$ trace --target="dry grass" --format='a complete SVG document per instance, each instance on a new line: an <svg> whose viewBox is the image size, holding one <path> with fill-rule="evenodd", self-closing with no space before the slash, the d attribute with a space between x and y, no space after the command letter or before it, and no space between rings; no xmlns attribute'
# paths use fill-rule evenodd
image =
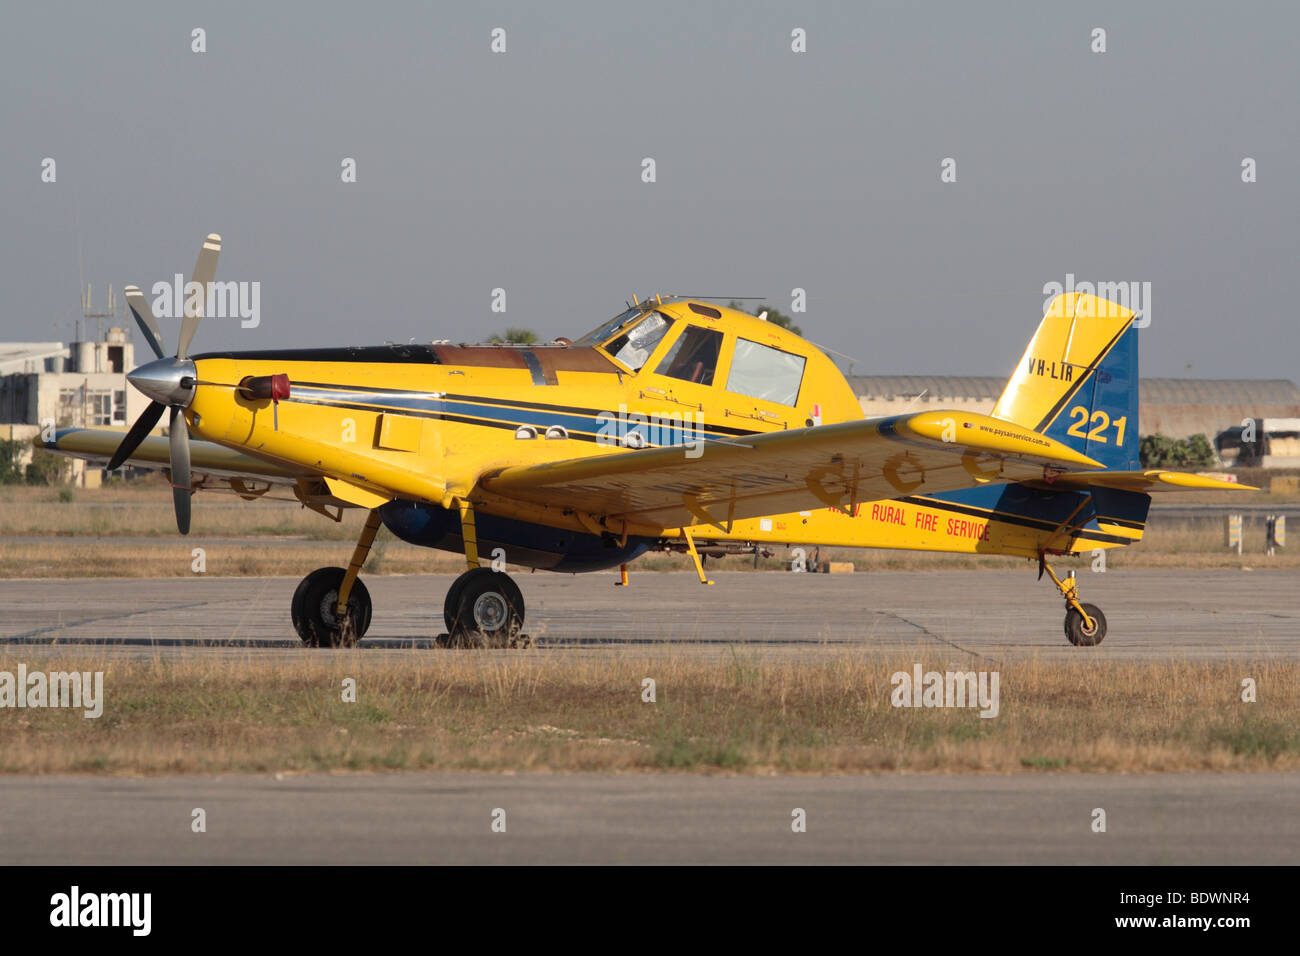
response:
<svg viewBox="0 0 1300 956"><path fill-rule="evenodd" d="M71 489L72 501L60 499L60 489L22 486L0 486L0 536L177 537L168 486L161 478L143 480L126 485L118 484L90 490ZM363 509L346 509L342 522L335 523L293 501L271 500L245 502L232 493L206 493L195 496L191 533L195 536L245 537L286 536L316 540L356 540L365 516Z"/></svg>
<svg viewBox="0 0 1300 956"><path fill-rule="evenodd" d="M647 652L428 652L378 657L357 650L287 658L114 660L60 648L38 662L9 648L0 658L0 670L15 671L20 660L32 669L105 671L105 715L94 721L64 710L0 710L0 771L12 773L96 772L133 773L397 770L795 772L1083 772L1260 771L1300 768L1300 664L1291 662L1215 663L1050 663L1031 660L996 665L1001 677L1000 715L984 720L973 710L905 709L890 706L891 674L920 662L929 670L988 668L995 665L936 660L931 649L887 660L859 652L829 652L798 660L774 660L739 648L720 660L706 660L672 648ZM1239 702L1241 679L1258 681L1259 703ZM357 679L358 703L343 703L340 690L345 677ZM657 703L641 701L644 677L657 681Z"/></svg>

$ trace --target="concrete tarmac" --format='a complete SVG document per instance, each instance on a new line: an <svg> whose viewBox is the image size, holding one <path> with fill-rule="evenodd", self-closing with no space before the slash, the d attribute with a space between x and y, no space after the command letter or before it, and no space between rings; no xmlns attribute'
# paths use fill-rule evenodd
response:
<svg viewBox="0 0 1300 956"><path fill-rule="evenodd" d="M400 773L381 775L280 775L127 779L96 777L0 777L0 864L724 864L1294 864L1300 861L1300 774L1050 775L974 776L741 777L681 775ZM203 809L206 832L193 833L194 809ZM1096 809L1105 810L1106 832L1093 832ZM806 832L793 832L796 809L805 813ZM505 832L493 832L493 820L504 821Z"/></svg>
<svg viewBox="0 0 1300 956"><path fill-rule="evenodd" d="M692 573L633 571L630 588L615 588L616 574L517 574L528 607L526 629L543 647L558 651L671 644L703 654L725 653L736 644L775 654L806 654L852 647L889 654L929 646L992 661L1032 655L1055 659L1190 659L1295 658L1300 655L1300 572L1293 570L1125 570L1079 576L1083 600L1099 605L1109 621L1108 637L1098 648L1074 648L1063 637L1063 603L1052 584L1025 569L882 571L837 575L731 571L711 574L716 584L703 587ZM25 646L33 656L43 647L89 647L107 655L278 654L303 652L290 623L289 602L298 579L196 577L161 579L49 579L0 581L0 643ZM373 624L361 646L379 652L439 651L431 639L442 630L442 601L452 575L365 576L374 604Z"/></svg>

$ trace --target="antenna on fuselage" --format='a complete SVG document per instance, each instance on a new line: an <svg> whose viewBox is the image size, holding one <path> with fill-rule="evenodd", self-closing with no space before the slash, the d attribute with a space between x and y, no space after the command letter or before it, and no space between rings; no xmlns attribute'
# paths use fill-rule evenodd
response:
<svg viewBox="0 0 1300 956"><path fill-rule="evenodd" d="M859 360L853 356L839 351L811 340L807 340L818 348L827 353L842 357L849 360L849 370L848 374L852 376L852 371L855 365Z"/></svg>
<svg viewBox="0 0 1300 956"><path fill-rule="evenodd" d="M910 399L902 411L902 413L906 413L914 403L920 400L928 391L928 387L911 399Z"/></svg>

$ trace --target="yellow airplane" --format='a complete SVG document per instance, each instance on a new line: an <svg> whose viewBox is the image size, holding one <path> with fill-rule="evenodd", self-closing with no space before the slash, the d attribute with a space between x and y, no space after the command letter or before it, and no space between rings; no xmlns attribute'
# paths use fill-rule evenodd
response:
<svg viewBox="0 0 1300 956"><path fill-rule="evenodd" d="M1130 310L1094 296L1068 293L1054 299L990 415L942 410L865 419L853 390L822 349L773 323L692 297L656 297L635 303L581 338L537 346L421 344L188 354L215 276L221 241L214 233L203 244L186 300L176 353L168 357L150 305L137 287L127 287L126 298L155 359L127 376L153 402L129 431L67 428L43 444L48 450L81 458L169 470L179 531L188 533L192 492L225 489L253 501L278 489L333 520L353 506L370 512L347 567L320 568L301 580L290 607L294 627L306 646L351 646L366 633L373 606L359 575L381 522L403 541L464 554L468 568L448 589L443 609L449 642L457 646L512 646L523 632L525 601L504 566L578 572L623 567L648 550L681 547L705 584L699 545L735 543L893 548L1020 556L1037 561L1066 599L1065 636L1075 645L1098 645L1107 632L1100 609L1080 601L1075 577L1059 578L1047 559L1136 543L1143 534L1152 491L1245 488L1219 479L1138 467L1138 332ZM171 416L169 438L148 436L165 411Z"/></svg>

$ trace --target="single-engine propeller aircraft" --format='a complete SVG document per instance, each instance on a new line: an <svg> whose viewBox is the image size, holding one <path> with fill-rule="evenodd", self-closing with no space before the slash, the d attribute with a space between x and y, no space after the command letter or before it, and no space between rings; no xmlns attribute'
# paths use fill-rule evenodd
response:
<svg viewBox="0 0 1300 956"><path fill-rule="evenodd" d="M864 419L852 388L820 348L776 324L695 298L656 296L633 304L583 337L538 346L418 344L189 354L209 297L222 240L209 234L199 254L174 355L168 356L149 304L136 286L125 290L131 312L156 358L127 376L153 402L128 431L68 428L44 444L51 451L92 460L168 469L179 531L187 534L194 491L229 489L251 502L277 488L336 521L344 508L367 508L368 516L347 567L320 568L302 579L291 602L292 623L306 646L351 646L367 632L373 607L359 573L381 523L406 542L464 554L468 568L447 591L443 610L449 641L457 646L509 646L521 636L526 608L519 588L506 572L481 565L485 556L532 569L578 572L624 566L650 549L682 547L707 585L698 548L727 542L889 548L1023 556L1047 573L1066 601L1065 634L1074 645L1098 645L1107 633L1103 612L1080 599L1074 576L1059 577L1048 558L1132 544L1142 539L1152 491L1243 488L1219 479L1138 466L1138 333L1131 310L1088 294L1057 295L990 414L939 410ZM148 435L166 411L171 425L167 439Z"/></svg>

